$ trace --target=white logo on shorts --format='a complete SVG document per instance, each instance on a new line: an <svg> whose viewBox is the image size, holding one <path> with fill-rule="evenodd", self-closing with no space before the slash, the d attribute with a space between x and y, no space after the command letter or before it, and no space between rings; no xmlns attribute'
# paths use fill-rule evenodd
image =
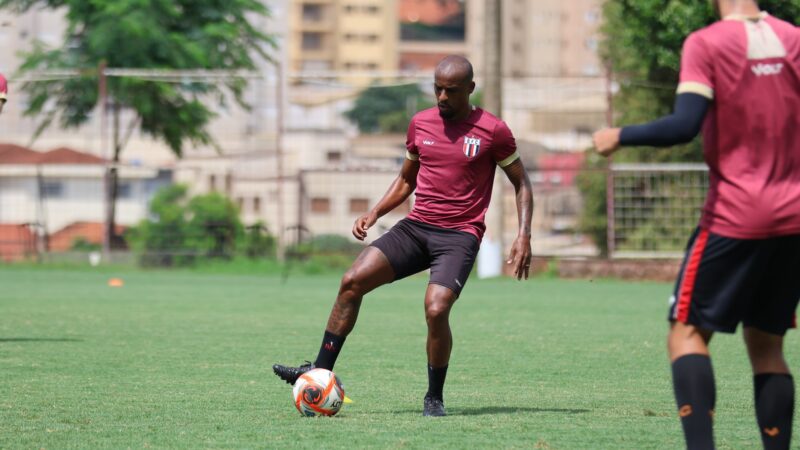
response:
<svg viewBox="0 0 800 450"><path fill-rule="evenodd" d="M460 283L458 279L454 279L455 283L460 287L463 287L461 283Z"/></svg>
<svg viewBox="0 0 800 450"><path fill-rule="evenodd" d="M676 303L676 299L675 295L673 295L669 298L668 303L670 307Z"/></svg>

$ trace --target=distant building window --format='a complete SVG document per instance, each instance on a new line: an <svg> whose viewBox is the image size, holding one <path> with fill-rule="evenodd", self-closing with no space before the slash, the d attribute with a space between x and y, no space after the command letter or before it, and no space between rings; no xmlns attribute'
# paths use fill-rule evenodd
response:
<svg viewBox="0 0 800 450"><path fill-rule="evenodd" d="M209 190L213 192L214 191L216 191L216 178L214 174L208 176L208 180Z"/></svg>
<svg viewBox="0 0 800 450"><path fill-rule="evenodd" d="M122 199L130 199L132 196L132 184L128 182L123 183L119 183L118 188L117 194L117 198Z"/></svg>
<svg viewBox="0 0 800 450"><path fill-rule="evenodd" d="M584 14L584 18L587 24L593 24L597 23L600 17L599 11L595 9L593 9L588 11Z"/></svg>
<svg viewBox="0 0 800 450"><path fill-rule="evenodd" d="M231 174L226 174L225 177L225 191L226 193L230 193L232 189L233 183L233 178Z"/></svg>
<svg viewBox="0 0 800 450"><path fill-rule="evenodd" d="M254 197L253 200L253 212L257 214L261 212L261 201L260 197Z"/></svg>
<svg viewBox="0 0 800 450"><path fill-rule="evenodd" d="M314 32L303 32L302 35L302 50L318 50L322 48L322 34Z"/></svg>
<svg viewBox="0 0 800 450"><path fill-rule="evenodd" d="M373 43L378 41L380 37L376 34L368 34L364 36L364 40L368 42L372 42Z"/></svg>
<svg viewBox="0 0 800 450"><path fill-rule="evenodd" d="M344 39L347 41L352 41L356 39L357 37L357 35L353 33L347 33L344 35Z"/></svg>
<svg viewBox="0 0 800 450"><path fill-rule="evenodd" d="M355 11L356 7L356 6L349 4L350 5L346 5L345 8L344 8L347 13L351 13Z"/></svg>
<svg viewBox="0 0 800 450"><path fill-rule="evenodd" d="M321 197L316 197L311 199L311 211L314 213L325 214L330 213L331 209L330 200L329 198Z"/></svg>
<svg viewBox="0 0 800 450"><path fill-rule="evenodd" d="M244 198L242 197L237 197L236 200L237 207L240 212L243 210L244 206Z"/></svg>
<svg viewBox="0 0 800 450"><path fill-rule="evenodd" d="M363 66L368 70L377 70L378 68L378 64L374 63L367 63Z"/></svg>
<svg viewBox="0 0 800 450"><path fill-rule="evenodd" d="M328 151L326 157L327 155L327 161L331 163L337 163L342 161L342 153L339 151Z"/></svg>
<svg viewBox="0 0 800 450"><path fill-rule="evenodd" d="M593 37L590 37L585 39L584 43L586 48L592 51L597 51L598 46L598 42L597 38Z"/></svg>
<svg viewBox="0 0 800 450"><path fill-rule="evenodd" d="M369 203L368 199L362 198L350 198L350 213L356 213L360 214L368 212L369 207Z"/></svg>
<svg viewBox="0 0 800 450"><path fill-rule="evenodd" d="M380 7L378 6L373 5L371 6L367 6L363 9L368 13L372 14L376 14L380 11Z"/></svg>
<svg viewBox="0 0 800 450"><path fill-rule="evenodd" d="M64 196L64 187L63 183L59 182L51 181L45 181L42 186L42 195L47 198L60 198Z"/></svg>
<svg viewBox="0 0 800 450"><path fill-rule="evenodd" d="M311 22L318 22L322 20L323 16L323 10L322 5L316 4L304 4L302 10L303 20Z"/></svg>

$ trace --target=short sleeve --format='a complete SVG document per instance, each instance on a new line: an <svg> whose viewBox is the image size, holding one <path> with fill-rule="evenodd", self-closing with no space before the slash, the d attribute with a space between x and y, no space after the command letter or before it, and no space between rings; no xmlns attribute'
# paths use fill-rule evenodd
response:
<svg viewBox="0 0 800 450"><path fill-rule="evenodd" d="M406 145L406 158L410 160L415 161L419 160L419 151L416 144L416 128L415 117L412 117L408 127Z"/></svg>
<svg viewBox="0 0 800 450"><path fill-rule="evenodd" d="M677 90L677 94L688 93L698 94L710 99L714 99L714 82L712 58L707 46L700 36L695 32L688 37L684 43L681 60L680 79L679 85Z"/></svg>
<svg viewBox="0 0 800 450"><path fill-rule="evenodd" d="M7 82L5 78L1 73L0 75L0 100L6 101L7 97Z"/></svg>
<svg viewBox="0 0 800 450"><path fill-rule="evenodd" d="M506 123L501 121L496 126L493 134L492 151L495 162L501 167L505 167L517 160L519 156L514 136Z"/></svg>

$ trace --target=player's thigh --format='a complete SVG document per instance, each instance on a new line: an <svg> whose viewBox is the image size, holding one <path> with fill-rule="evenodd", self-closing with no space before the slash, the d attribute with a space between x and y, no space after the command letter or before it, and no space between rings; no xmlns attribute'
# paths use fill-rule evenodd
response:
<svg viewBox="0 0 800 450"><path fill-rule="evenodd" d="M430 257L424 246L425 232L408 219L403 219L382 236L373 242L370 246L379 251L385 258L392 270L393 276L391 281L398 280L417 273L430 267Z"/></svg>
<svg viewBox="0 0 800 450"><path fill-rule="evenodd" d="M669 320L692 325L705 330L732 333L746 314L750 304L757 294L758 287L765 274L765 265L768 258L761 241L735 239L719 236L699 228L690 240L686 255L674 289L669 312Z"/></svg>
<svg viewBox="0 0 800 450"><path fill-rule="evenodd" d="M440 285L448 288L454 292L455 298L459 296L467 281L472 270L479 248L478 238L469 233L449 230L431 237L428 243L429 252L432 254L430 283Z"/></svg>
<svg viewBox="0 0 800 450"><path fill-rule="evenodd" d="M362 295L384 284L390 283L394 278L394 272L385 255L378 249L369 245L362 251L346 273L342 281L342 289L351 289L358 292Z"/></svg>
<svg viewBox="0 0 800 450"><path fill-rule="evenodd" d="M773 238L769 240L769 256L765 266L765 274L758 287L757 294L753 299L743 320L743 324L774 335L783 336L788 329L795 327L795 313L800 297L800 235Z"/></svg>

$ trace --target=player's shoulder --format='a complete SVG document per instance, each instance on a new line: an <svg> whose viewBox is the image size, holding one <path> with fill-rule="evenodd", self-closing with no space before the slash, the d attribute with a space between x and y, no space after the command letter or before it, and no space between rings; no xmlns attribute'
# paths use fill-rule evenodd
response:
<svg viewBox="0 0 800 450"><path fill-rule="evenodd" d="M440 120L439 112L437 107L432 107L419 111L412 116L411 123L415 123Z"/></svg>
<svg viewBox="0 0 800 450"><path fill-rule="evenodd" d="M475 114L472 115L471 118L476 124L479 123L485 128L490 129L495 129L497 126L507 128L507 126L503 120L490 112L482 108L475 106Z"/></svg>

